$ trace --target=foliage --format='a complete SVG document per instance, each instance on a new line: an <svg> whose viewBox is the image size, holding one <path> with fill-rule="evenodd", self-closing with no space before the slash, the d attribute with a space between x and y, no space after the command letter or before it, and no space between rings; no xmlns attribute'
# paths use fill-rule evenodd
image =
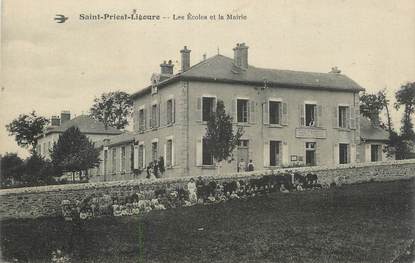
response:
<svg viewBox="0 0 415 263"><path fill-rule="evenodd" d="M206 133L205 138L207 142L208 149L212 154L214 159L219 163L224 160L228 160L232 156L232 152L239 143L239 141L244 132L242 127L238 127L235 132L232 122L232 117L226 113L225 108L223 101L218 100L216 110L217 111L213 112L207 123Z"/></svg>
<svg viewBox="0 0 415 263"><path fill-rule="evenodd" d="M93 144L86 136L81 133L77 127L70 127L59 137L58 142L54 144L51 154L52 163L55 168L59 173L64 172L76 172L87 171L87 169L96 167L100 164L99 154L99 150L94 148Z"/></svg>
<svg viewBox="0 0 415 263"><path fill-rule="evenodd" d="M117 91L115 92L103 93L100 98L95 98L92 106L90 110L91 111L90 116L95 119L104 123L106 128L108 126L114 127L118 129L124 129L128 124L127 118L131 115L133 102L132 101L129 94L121 91Z"/></svg>
<svg viewBox="0 0 415 263"><path fill-rule="evenodd" d="M22 174L21 182L26 186L48 185L56 183L55 178L54 180L55 171L50 161L46 160L37 153L33 153L25 162L23 176Z"/></svg>
<svg viewBox="0 0 415 263"><path fill-rule="evenodd" d="M404 107L404 113L402 121L401 131L401 135L403 140L408 140L412 141L415 140L415 134L411 117L415 110L415 82L411 82L401 86L399 90L395 93L396 99L395 108L398 109L402 106Z"/></svg>
<svg viewBox="0 0 415 263"><path fill-rule="evenodd" d="M389 101L386 98L386 94L384 90L380 91L376 94L369 94L365 93L361 96L360 97L360 113L364 116L368 118L373 122L379 124L379 115L382 110L386 107L387 107Z"/></svg>
<svg viewBox="0 0 415 263"><path fill-rule="evenodd" d="M23 160L19 157L18 157L16 153L6 153L6 155L2 156L1 160L1 164L0 179L1 185L2 187L11 185L13 182L20 181L21 179L22 174L23 170Z"/></svg>
<svg viewBox="0 0 415 263"><path fill-rule="evenodd" d="M41 116L37 116L35 111L33 111L29 114L20 114L19 116L6 126L10 136L15 136L15 139L18 145L25 148L32 146L32 149L35 149L37 144L37 136L41 134L44 128L50 121Z"/></svg>

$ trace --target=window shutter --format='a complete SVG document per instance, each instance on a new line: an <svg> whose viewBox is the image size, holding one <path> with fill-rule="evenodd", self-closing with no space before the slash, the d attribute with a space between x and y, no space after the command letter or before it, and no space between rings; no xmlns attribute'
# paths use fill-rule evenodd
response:
<svg viewBox="0 0 415 263"><path fill-rule="evenodd" d="M172 123L175 123L175 111L176 113L175 104L175 99L172 99L172 121L171 119Z"/></svg>
<svg viewBox="0 0 415 263"><path fill-rule="evenodd" d="M356 161L356 144L350 144L350 163L355 163Z"/></svg>
<svg viewBox="0 0 415 263"><path fill-rule="evenodd" d="M365 144L365 162L371 162L371 145L369 144Z"/></svg>
<svg viewBox="0 0 415 263"><path fill-rule="evenodd" d="M198 97L197 99L196 106L196 121L201 122L202 120L202 97Z"/></svg>
<svg viewBox="0 0 415 263"><path fill-rule="evenodd" d="M333 113L333 127L335 128L339 128L339 107L337 106L335 106Z"/></svg>
<svg viewBox="0 0 415 263"><path fill-rule="evenodd" d="M282 165L287 166L289 165L289 154L288 143L287 141L283 141L282 143L281 141L282 147Z"/></svg>
<svg viewBox="0 0 415 263"><path fill-rule="evenodd" d="M288 125L288 107L287 103L283 102L282 105L282 125Z"/></svg>
<svg viewBox="0 0 415 263"><path fill-rule="evenodd" d="M236 123L237 123L237 100L235 99L232 100L231 111L231 115L233 119L233 122Z"/></svg>
<svg viewBox="0 0 415 263"><path fill-rule="evenodd" d="M165 165L167 164L167 145L165 142L164 147L164 158L163 156Z"/></svg>
<svg viewBox="0 0 415 263"><path fill-rule="evenodd" d="M202 138L198 138L200 139L197 139L196 144L196 166L202 166L202 159L203 155L202 157L203 152L202 145L203 147L202 142Z"/></svg>
<svg viewBox="0 0 415 263"><path fill-rule="evenodd" d="M269 102L268 100L262 105L263 107L263 123L264 125L268 125L269 123ZM269 162L268 160L268 164L269 166Z"/></svg>
<svg viewBox="0 0 415 263"><path fill-rule="evenodd" d="M318 127L322 127L324 126L323 122L322 111L323 111L322 109L322 105L317 105L317 111L316 126Z"/></svg>
<svg viewBox="0 0 415 263"><path fill-rule="evenodd" d="M334 144L333 156L333 160L334 164L335 165L339 164L339 144L335 143L337 144Z"/></svg>
<svg viewBox="0 0 415 263"><path fill-rule="evenodd" d="M161 103L157 104L157 116L156 120L157 118L156 122L157 120L156 124L156 127L160 127L160 111Z"/></svg>
<svg viewBox="0 0 415 263"><path fill-rule="evenodd" d="M153 108L151 104L151 107L150 107L148 115L149 115L149 127L150 129L154 127L153 114Z"/></svg>
<svg viewBox="0 0 415 263"><path fill-rule="evenodd" d="M133 169L137 169L139 168L138 161L139 156L138 155L138 146L134 146L133 157Z"/></svg>
<svg viewBox="0 0 415 263"><path fill-rule="evenodd" d="M300 126L305 126L305 118L304 114L305 116L304 109L304 104L300 104L299 106L300 118Z"/></svg>
<svg viewBox="0 0 415 263"><path fill-rule="evenodd" d="M350 129L356 129L355 111L355 108L354 107L350 107L349 109L350 115Z"/></svg>
<svg viewBox="0 0 415 263"><path fill-rule="evenodd" d="M263 147L264 153L264 158L263 156L264 164L264 168L270 166L270 159L269 161L270 153L270 148L269 141L264 141L264 149Z"/></svg>
<svg viewBox="0 0 415 263"><path fill-rule="evenodd" d="M143 159L143 168L146 168L147 167L146 160L146 148L144 144L143 146L143 154L142 159L143 157L142 161Z"/></svg>
<svg viewBox="0 0 415 263"><path fill-rule="evenodd" d="M315 143L315 156L316 160L315 161L317 166L320 166L321 164L321 156L319 148L319 145L320 147L319 143Z"/></svg>
<svg viewBox="0 0 415 263"><path fill-rule="evenodd" d="M252 100L250 100L249 111L250 109L249 116L249 122L253 124L256 122L256 102Z"/></svg>
<svg viewBox="0 0 415 263"><path fill-rule="evenodd" d="M171 145L172 143L171 156L171 166L174 166L175 162L175 155L174 153L175 149L174 144L174 140L172 140Z"/></svg>

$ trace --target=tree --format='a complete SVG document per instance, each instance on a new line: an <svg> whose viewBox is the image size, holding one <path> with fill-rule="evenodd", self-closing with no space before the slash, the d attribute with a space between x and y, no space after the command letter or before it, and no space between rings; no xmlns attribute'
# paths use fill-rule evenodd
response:
<svg viewBox="0 0 415 263"><path fill-rule="evenodd" d="M75 172L79 172L80 178L83 171L87 177L87 170L99 166L100 161L99 156L99 151L95 149L93 144L86 136L81 133L77 127L70 127L59 137L58 142L54 144L51 153L52 164L59 173L68 172L72 172L73 178L74 179Z"/></svg>
<svg viewBox="0 0 415 263"><path fill-rule="evenodd" d="M376 94L369 94L365 93L361 96L360 97L360 113L364 116L370 119L373 123L380 124L380 121L379 116L381 111L388 105L388 101L386 98L386 94L384 90L380 91Z"/></svg>
<svg viewBox="0 0 415 263"><path fill-rule="evenodd" d="M0 178L1 186L4 187L10 185L11 185L16 182L21 181L21 177L23 172L23 160L19 157L18 157L16 153L6 153L2 158L1 156L0 174Z"/></svg>
<svg viewBox="0 0 415 263"><path fill-rule="evenodd" d="M401 106L404 106L404 114L402 120L401 135L404 140L408 140L412 141L415 140L415 133L413 129L413 125L412 121L411 116L415 111L415 82L411 82L401 86L399 90L395 93L396 99L395 107L398 111Z"/></svg>
<svg viewBox="0 0 415 263"><path fill-rule="evenodd" d="M25 186L31 186L46 185L55 184L56 182L54 178L56 174L54 169L50 161L46 160L41 156L38 153L34 152L30 157L26 159L21 180Z"/></svg>
<svg viewBox="0 0 415 263"><path fill-rule="evenodd" d="M239 143L239 141L244 132L242 127L238 127L235 132L232 122L233 122L233 118L226 113L225 108L223 101L218 100L216 110L212 114L208 120L207 125L205 138L208 149L212 154L215 161L219 164L223 161L230 159L235 148Z"/></svg>
<svg viewBox="0 0 415 263"><path fill-rule="evenodd" d="M10 136L15 136L15 139L18 145L25 148L32 147L32 150L36 149L37 141L37 137L42 133L44 128L49 122L49 120L41 116L37 116L35 111L33 111L29 114L20 114L19 116L6 126Z"/></svg>
<svg viewBox="0 0 415 263"><path fill-rule="evenodd" d="M100 98L95 98L94 103L90 110L90 116L95 119L104 123L105 127L109 126L114 127L118 129L124 129L128 124L128 120L127 118L131 115L133 102L132 101L129 94L121 91L117 91L115 92L103 93Z"/></svg>

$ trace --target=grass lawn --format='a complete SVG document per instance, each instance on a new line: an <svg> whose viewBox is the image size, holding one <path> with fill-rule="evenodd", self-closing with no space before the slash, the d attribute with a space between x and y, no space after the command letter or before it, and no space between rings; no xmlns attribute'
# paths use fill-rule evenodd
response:
<svg viewBox="0 0 415 263"><path fill-rule="evenodd" d="M72 254L73 262L246 262L390 262L408 241L415 238L415 180L408 180L370 183L344 186L327 190L296 192L287 194L277 193L245 200L234 200L215 205L186 207L161 211L153 211L145 215L116 218L112 217L101 218L87 221L78 229L61 218L5 221L1 221L1 247L3 258L8 259L17 258L21 262L49 262L51 251L60 248Z"/></svg>

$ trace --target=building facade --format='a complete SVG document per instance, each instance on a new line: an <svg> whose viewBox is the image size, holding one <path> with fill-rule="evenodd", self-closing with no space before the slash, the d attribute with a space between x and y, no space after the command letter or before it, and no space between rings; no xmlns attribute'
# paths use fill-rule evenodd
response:
<svg viewBox="0 0 415 263"><path fill-rule="evenodd" d="M256 170L305 165L327 165L357 162L361 160L361 153L357 148L360 143L359 92L364 89L352 80L335 69L330 73L316 73L258 68L248 64L248 47L244 44L238 44L234 49L234 59L219 54L190 67L190 50L185 47L181 52L182 60L180 73L173 74L173 65L165 62L161 64L161 73L153 75L151 85L133 94L134 104L134 127L135 141L134 150L135 168L142 169L151 161L163 156L166 164L165 177L188 175L192 176L216 174L217 168L211 155L206 149L204 138L207 120L211 112L215 111L217 101L222 100L228 113L233 117L235 127L244 127L244 135L234 154L232 161L224 163L220 169L221 173L236 172L239 162L252 160Z"/></svg>
<svg viewBox="0 0 415 263"><path fill-rule="evenodd" d="M41 156L47 159L50 159L50 151L52 150L54 143L57 143L60 135L69 128L73 126L78 127L81 133L87 136L94 143L110 137L118 135L122 133L122 132L112 127L107 127L101 122L97 121L86 115L81 115L76 117L72 119L69 111L62 111L60 118L56 116L52 116L51 121L51 125L47 127L44 131L38 138L38 142L36 150Z"/></svg>

